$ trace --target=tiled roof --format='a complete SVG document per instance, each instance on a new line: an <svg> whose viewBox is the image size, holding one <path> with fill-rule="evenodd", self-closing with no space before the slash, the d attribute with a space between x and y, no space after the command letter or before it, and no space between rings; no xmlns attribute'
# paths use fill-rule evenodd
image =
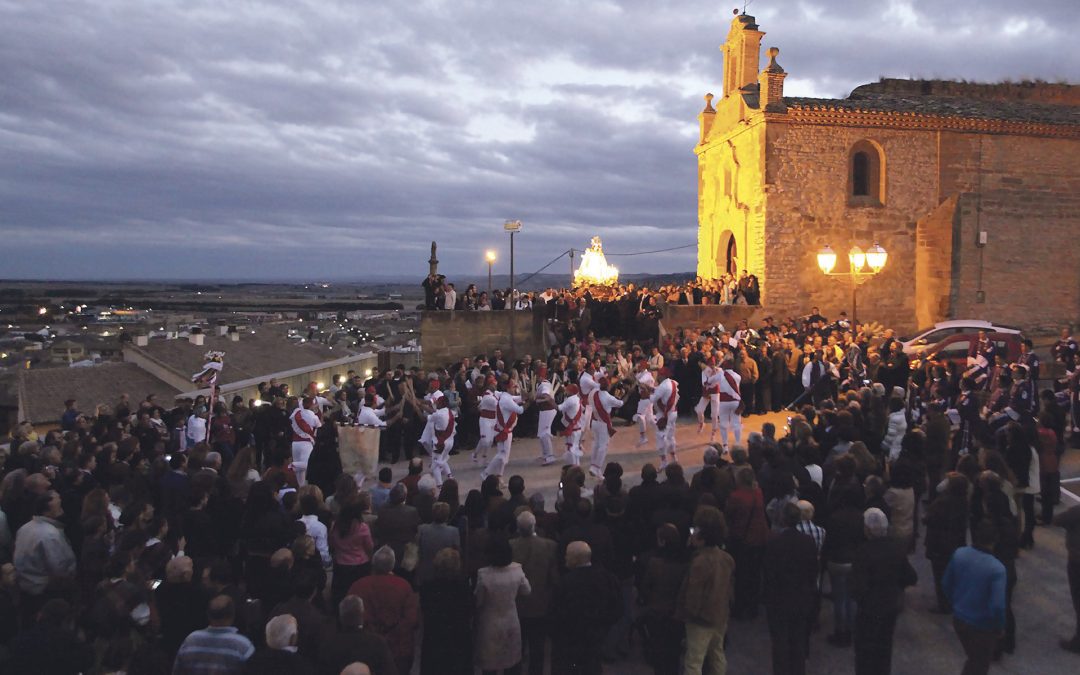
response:
<svg viewBox="0 0 1080 675"><path fill-rule="evenodd" d="M132 363L110 362L91 367L29 369L18 371L18 392L22 405L23 416L36 424L58 421L64 410L64 401L71 398L77 399L80 411L92 413L95 406L101 403L114 404L121 393L128 393L133 401L140 401L150 394L156 394L163 405L167 405L179 391Z"/></svg>
<svg viewBox="0 0 1080 675"><path fill-rule="evenodd" d="M1010 101L935 95L928 96L860 93L845 99L832 99L793 97L785 97L784 101L789 108L813 110L825 110L836 109L855 112L860 111L939 116L983 120L999 120L1043 124L1080 126L1080 107L1023 101Z"/></svg>
<svg viewBox="0 0 1080 675"><path fill-rule="evenodd" d="M287 339L281 326L258 326L253 334L242 328L240 340L235 342L215 334L205 334L203 346L192 345L187 339L151 339L146 347L124 347L145 353L179 375L188 378L202 370L205 354L209 351L225 352L224 366L218 383L222 385L243 380L263 377L269 374L313 365L349 356L351 352L340 347L332 350L325 344Z"/></svg>

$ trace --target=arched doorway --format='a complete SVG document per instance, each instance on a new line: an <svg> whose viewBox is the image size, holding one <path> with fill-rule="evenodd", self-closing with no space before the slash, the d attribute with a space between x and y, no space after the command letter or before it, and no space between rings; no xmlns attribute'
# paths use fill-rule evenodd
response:
<svg viewBox="0 0 1080 675"><path fill-rule="evenodd" d="M729 230L725 230L720 236L716 259L716 268L718 276L725 273L738 277L738 266L739 262L738 257L737 241L733 233Z"/></svg>

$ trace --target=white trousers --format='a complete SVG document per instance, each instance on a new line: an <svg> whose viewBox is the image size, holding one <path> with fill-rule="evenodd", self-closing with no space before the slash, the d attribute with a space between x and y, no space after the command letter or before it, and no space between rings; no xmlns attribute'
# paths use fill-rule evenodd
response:
<svg viewBox="0 0 1080 675"><path fill-rule="evenodd" d="M487 457L488 452L492 445L495 434L494 429L497 420L481 417L479 420L479 430L480 436L477 445L473 452L473 457Z"/></svg>
<svg viewBox="0 0 1080 675"><path fill-rule="evenodd" d="M720 418L719 408L720 404L719 398L719 394L709 394L711 395L701 397L694 409L698 417L699 423L704 423L704 413L707 405L710 406L712 421L712 427L714 431L720 428L719 418Z"/></svg>
<svg viewBox="0 0 1080 675"><path fill-rule="evenodd" d="M676 452L676 433L677 411L673 410L667 414L667 423L663 430L657 428L656 435L656 449L661 458L665 457L669 454L674 455Z"/></svg>
<svg viewBox="0 0 1080 675"><path fill-rule="evenodd" d="M495 444L497 451L485 469L481 473L482 479L490 475L502 476L509 461L513 437L511 432L504 440Z"/></svg>
<svg viewBox="0 0 1080 675"><path fill-rule="evenodd" d="M556 415L559 411L554 410L542 410L539 412L538 431L538 439L540 443L543 458L553 457L552 440L552 435L551 428Z"/></svg>
<svg viewBox="0 0 1080 675"><path fill-rule="evenodd" d="M306 441L294 441L291 446L292 456L292 464L294 472L297 478L298 485L302 486L306 484L306 470L310 456L313 450L313 443Z"/></svg>
<svg viewBox="0 0 1080 675"><path fill-rule="evenodd" d="M449 461L450 452L453 448L454 442L454 438L452 437L444 443L444 448L441 452L435 448L433 443L429 449L431 456L431 472L435 480L438 487L441 487L445 480L453 477Z"/></svg>
<svg viewBox="0 0 1080 675"><path fill-rule="evenodd" d="M720 441L726 449L728 446L728 441L729 429L734 435L735 443L741 443L742 435L742 429L741 416L736 412L741 401L726 401L718 404L719 414L719 423Z"/></svg>
<svg viewBox="0 0 1080 675"><path fill-rule="evenodd" d="M567 457L567 461L574 466L579 466L582 455L583 454L580 446L581 442L582 430L578 429L565 436L565 441Z"/></svg>
<svg viewBox="0 0 1080 675"><path fill-rule="evenodd" d="M646 398L638 401L636 413L632 419L638 424L639 432L641 436L645 435L650 424L655 424L655 421L652 402Z"/></svg>
<svg viewBox="0 0 1080 675"><path fill-rule="evenodd" d="M590 466L595 467L603 471L609 444L610 438L607 425L603 422L598 420L591 423L592 441L592 450L590 460Z"/></svg>

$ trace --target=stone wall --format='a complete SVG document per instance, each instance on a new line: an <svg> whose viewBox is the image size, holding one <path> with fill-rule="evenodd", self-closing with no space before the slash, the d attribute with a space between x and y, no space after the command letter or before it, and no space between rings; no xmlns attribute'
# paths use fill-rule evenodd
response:
<svg viewBox="0 0 1080 675"><path fill-rule="evenodd" d="M959 196L955 195L942 202L929 216L917 222L915 262L915 313L917 326L928 326L949 318L953 302L953 277L954 241L960 218Z"/></svg>
<svg viewBox="0 0 1080 675"><path fill-rule="evenodd" d="M661 327L666 332L673 333L682 328L701 330L714 328L721 323L726 329L733 332L740 320L747 320L752 328L760 327L764 317L769 315L767 310L759 306L731 305L667 305L663 312Z"/></svg>
<svg viewBox="0 0 1080 675"><path fill-rule="evenodd" d="M890 254L884 271L858 288L859 319L879 321L903 330L915 327L914 283L916 222L937 207L937 174L930 167L936 166L937 140L936 132L791 123L771 120L767 125L766 170L764 175L766 259L762 301L779 317L804 315L817 305L825 316L834 317L841 311L851 312L852 290L848 277L825 277L816 264L816 253L827 243L838 253L836 272L848 271L847 252L854 244L865 249L877 241ZM881 205L854 204L848 197L848 161L853 144L866 139L881 148L884 156L884 199Z"/></svg>
<svg viewBox="0 0 1080 675"><path fill-rule="evenodd" d="M513 359L530 353L534 357L546 355L542 318L531 311L503 311L472 312L452 311L422 311L420 330L421 334L422 362L425 368L439 367L452 363L466 356L474 356L479 353L489 354L496 348L503 350L504 358Z"/></svg>
<svg viewBox="0 0 1080 675"><path fill-rule="evenodd" d="M953 264L954 286L951 311L953 318L977 317L1021 326L1030 333L1057 332L1062 325L1080 323L1080 140L941 132L939 178L941 197L957 194L966 195L960 207ZM978 244L979 232L986 232L986 246Z"/></svg>

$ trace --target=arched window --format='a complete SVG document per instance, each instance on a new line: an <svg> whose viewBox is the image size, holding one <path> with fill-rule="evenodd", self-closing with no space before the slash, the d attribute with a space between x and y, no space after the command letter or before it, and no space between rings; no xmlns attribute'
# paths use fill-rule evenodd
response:
<svg viewBox="0 0 1080 675"><path fill-rule="evenodd" d="M879 145L870 140L861 140L854 144L850 152L848 197L850 205L880 206L885 203L885 156Z"/></svg>

